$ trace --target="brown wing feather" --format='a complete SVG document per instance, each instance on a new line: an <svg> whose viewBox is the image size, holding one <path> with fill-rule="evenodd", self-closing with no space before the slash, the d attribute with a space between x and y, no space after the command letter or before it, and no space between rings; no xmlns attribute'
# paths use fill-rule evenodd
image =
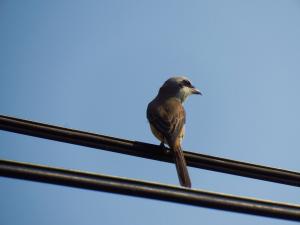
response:
<svg viewBox="0 0 300 225"><path fill-rule="evenodd" d="M172 148L175 144L176 139L180 136L185 123L185 113L184 109L182 105L178 100L174 99L169 100L162 103L158 101L151 102L148 106L147 113L147 117L152 126L164 136L168 142L167 144Z"/></svg>

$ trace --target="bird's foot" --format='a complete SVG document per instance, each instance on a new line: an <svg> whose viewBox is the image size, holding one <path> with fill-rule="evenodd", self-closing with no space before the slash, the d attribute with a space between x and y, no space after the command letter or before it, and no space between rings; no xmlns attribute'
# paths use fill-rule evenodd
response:
<svg viewBox="0 0 300 225"><path fill-rule="evenodd" d="M159 146L164 153L165 154L170 154L170 149L166 147L165 148L164 142L161 142L160 146Z"/></svg>

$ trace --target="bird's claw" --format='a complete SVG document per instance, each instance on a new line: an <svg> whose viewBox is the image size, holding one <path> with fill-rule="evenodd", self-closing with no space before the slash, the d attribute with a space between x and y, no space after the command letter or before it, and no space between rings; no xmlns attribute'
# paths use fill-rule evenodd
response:
<svg viewBox="0 0 300 225"><path fill-rule="evenodd" d="M164 154L168 154L166 155L170 154L170 149L166 147L165 148L164 142L161 142L161 144L159 146L164 153Z"/></svg>

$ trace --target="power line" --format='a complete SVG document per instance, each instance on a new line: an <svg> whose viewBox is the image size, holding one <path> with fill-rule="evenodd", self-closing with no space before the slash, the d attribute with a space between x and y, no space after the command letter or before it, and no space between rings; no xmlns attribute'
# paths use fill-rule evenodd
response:
<svg viewBox="0 0 300 225"><path fill-rule="evenodd" d="M0 115L0 129L17 133L43 138L89 147L140 157L167 162L173 162L172 156L163 152L158 146L140 142L121 139L97 134L50 125L26 120ZM298 172L291 171L243 162L185 151L184 154L188 165L196 168L200 168L220 172L252 178L300 187L300 173Z"/></svg>
<svg viewBox="0 0 300 225"><path fill-rule="evenodd" d="M100 174L90 173L64 169L18 162L5 160L0 160L0 175L5 177L21 179L80 188L121 194L180 203L191 205L236 212L240 212L250 214L296 221L300 221L300 205L295 205L283 203L236 196L185 188L174 186L148 182L137 180L109 176Z"/></svg>

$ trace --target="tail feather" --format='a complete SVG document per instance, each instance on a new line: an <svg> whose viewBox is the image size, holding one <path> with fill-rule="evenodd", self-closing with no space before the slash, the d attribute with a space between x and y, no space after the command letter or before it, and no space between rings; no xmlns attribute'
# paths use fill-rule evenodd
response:
<svg viewBox="0 0 300 225"><path fill-rule="evenodd" d="M187 187L191 188L191 182L187 168L186 163L183 152L180 145L178 145L173 148L174 152L174 158L176 166L177 172L179 179L181 185Z"/></svg>

